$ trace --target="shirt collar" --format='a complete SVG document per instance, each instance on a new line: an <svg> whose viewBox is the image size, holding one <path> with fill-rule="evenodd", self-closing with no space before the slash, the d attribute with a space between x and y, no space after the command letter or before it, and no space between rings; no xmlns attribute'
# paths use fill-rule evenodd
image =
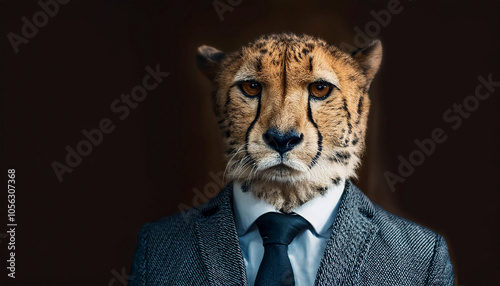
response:
<svg viewBox="0 0 500 286"><path fill-rule="evenodd" d="M345 185L345 181L341 180L338 185L333 185L326 191L324 195L316 197L295 209L294 213L300 215L308 221L312 226L317 235L324 236L329 236L328 230L332 226L338 211L338 207ZM252 192L244 192L241 183L233 182L233 205L236 225L238 236L244 235L249 229L258 217L269 212L278 212L272 205L255 197Z"/></svg>

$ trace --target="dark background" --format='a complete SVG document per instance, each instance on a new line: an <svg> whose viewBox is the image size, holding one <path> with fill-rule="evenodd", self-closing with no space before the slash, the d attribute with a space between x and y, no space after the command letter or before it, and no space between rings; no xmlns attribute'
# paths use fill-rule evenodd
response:
<svg viewBox="0 0 500 286"><path fill-rule="evenodd" d="M224 170L221 142L211 107L209 82L196 70L194 54L198 45L209 44L225 51L233 51L264 33L289 32L312 34L335 44L344 42L354 46L355 26L365 31L365 25L374 20L370 12L386 9L388 1L243 1L220 20L211 0L199 1L129 1L125 0L73 1L59 7L59 12L26 44L21 44L16 55L7 37L9 31L21 35L22 17L30 18L41 9L36 1L1 0L0 4L1 22L1 133L2 155L0 159L3 187L8 168L16 168L17 256L15 280L6 277L6 238L1 236L0 279L8 285L123 285L119 273L128 273L136 242L136 234L142 224L179 211L179 207L197 204L213 194L209 189L216 181L210 174ZM383 63L371 89L372 104L367 152L357 184L375 201L394 212L424 225L444 235L448 243L460 285L499 285L499 125L499 90L495 90L455 131L442 118L444 112L474 93L480 75L500 81L499 1L401 1L402 12L392 16L390 23L377 33L384 46ZM116 127L72 172L64 175L62 184L58 181L51 166L53 161L64 163L67 145L74 148L84 137L80 131L97 128L101 118L110 118ZM397 175L400 155L406 158L416 147L413 140L429 138L434 128L442 128L448 137L405 182L397 184L392 192L383 176L387 170ZM154 68L157 64L170 75L122 122L110 109L110 103L141 83L147 65ZM2 188L0 236L5 233L7 191Z"/></svg>

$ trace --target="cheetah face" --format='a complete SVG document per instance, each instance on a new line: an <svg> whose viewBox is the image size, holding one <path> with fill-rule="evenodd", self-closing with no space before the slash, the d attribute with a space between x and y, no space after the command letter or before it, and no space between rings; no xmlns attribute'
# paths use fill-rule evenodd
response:
<svg viewBox="0 0 500 286"><path fill-rule="evenodd" d="M226 55L213 47L203 46L198 49L198 63L201 69L213 82L216 88L214 96L215 111L219 125L226 142L228 159L227 172L229 179L242 181L247 184L259 182L282 185L307 183L308 187L319 191L340 180L354 176L363 150L369 104L367 90L381 62L381 44L377 40L353 54L348 54L313 37L288 34L266 36L232 54Z"/></svg>

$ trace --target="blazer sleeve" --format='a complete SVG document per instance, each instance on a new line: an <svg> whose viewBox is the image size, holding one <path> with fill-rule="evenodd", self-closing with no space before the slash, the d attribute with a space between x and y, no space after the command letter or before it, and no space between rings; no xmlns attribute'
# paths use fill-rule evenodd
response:
<svg viewBox="0 0 500 286"><path fill-rule="evenodd" d="M146 267L147 259L146 261L147 251L147 247L149 235L149 224L145 224L139 231L137 241L137 245L132 263L131 270L129 277L128 286L139 286L146 285Z"/></svg>
<svg viewBox="0 0 500 286"><path fill-rule="evenodd" d="M424 285L454 285L454 280L455 280L453 268L450 258L447 245L444 238L440 235L436 233L436 242L435 246L434 253L428 273L427 283Z"/></svg>

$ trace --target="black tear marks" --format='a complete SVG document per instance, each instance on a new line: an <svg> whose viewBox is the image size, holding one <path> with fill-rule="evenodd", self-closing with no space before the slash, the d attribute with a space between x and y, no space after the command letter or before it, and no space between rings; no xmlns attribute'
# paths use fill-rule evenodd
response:
<svg viewBox="0 0 500 286"><path fill-rule="evenodd" d="M246 132L245 137L245 152L246 156L249 160L251 163L255 163L255 162L248 152L249 138L250 133L258 119L259 119L261 107L261 98L259 95L258 100L258 105L255 118L254 119L251 123L249 127Z"/></svg>
<svg viewBox="0 0 500 286"><path fill-rule="evenodd" d="M351 158L351 154L349 152L345 151L337 151L339 152L335 152L334 156L331 158L330 159L335 162L338 163L345 165L348 165L349 163L349 159Z"/></svg>
<svg viewBox="0 0 500 286"><path fill-rule="evenodd" d="M309 168L311 168L316 164L320 157L322 152L322 143L323 137L320 131L319 130L318 126L313 119L312 114L310 103L310 101L309 100L308 107L308 118L315 128L316 128L317 132L318 140L317 145L318 143L318 148L317 152L311 162L309 166Z"/></svg>
<svg viewBox="0 0 500 286"><path fill-rule="evenodd" d="M336 177L332 179L332 183L335 185L338 185L340 182L341 178L340 177Z"/></svg>
<svg viewBox="0 0 500 286"><path fill-rule="evenodd" d="M363 103L364 97L365 96L361 95L358 103L358 111L357 109L358 117L356 123L357 126L360 122L363 109Z"/></svg>
<svg viewBox="0 0 500 286"><path fill-rule="evenodd" d="M313 69L313 64L312 63L313 59L311 56L309 59L309 69L312 73Z"/></svg>

